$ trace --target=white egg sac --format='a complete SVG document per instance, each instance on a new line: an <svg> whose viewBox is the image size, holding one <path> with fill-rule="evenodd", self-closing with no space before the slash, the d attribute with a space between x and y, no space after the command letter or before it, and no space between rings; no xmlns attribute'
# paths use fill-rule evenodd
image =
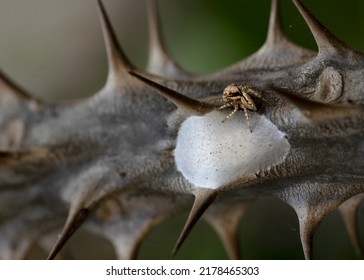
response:
<svg viewBox="0 0 364 280"><path fill-rule="evenodd" d="M174 154L177 168L189 182L193 184L197 187L216 189L228 185L236 180L248 175L252 175L256 172L268 169L275 165L282 163L289 152L290 146L283 132L279 131L277 127L267 118L256 113L249 113L252 132L250 132L244 115L236 114L231 118L223 122L226 113L214 111L202 116L192 116L186 119L182 124L178 133L177 142Z"/></svg>

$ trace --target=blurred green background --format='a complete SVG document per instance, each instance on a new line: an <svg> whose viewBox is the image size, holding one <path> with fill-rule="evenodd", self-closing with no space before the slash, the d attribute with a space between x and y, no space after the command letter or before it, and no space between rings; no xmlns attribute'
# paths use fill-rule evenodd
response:
<svg viewBox="0 0 364 280"><path fill-rule="evenodd" d="M48 100L67 100L91 95L102 87L106 76L106 60L101 31L98 20L96 0L65 0L0 0L0 68L17 82L36 96ZM270 0L249 1L243 0L202 0L198 1L188 0L178 1L160 0L159 5L166 44L172 55L184 68L196 73L210 73L236 62L257 50L265 40L270 6ZM261 198L249 211L241 223L240 234L244 257L248 259L303 259L298 234L298 226L295 214L290 207L273 198ZM133 63L140 67L145 67L147 56L147 26L145 0L103 0L106 6L122 46ZM304 0L305 5L335 34L350 45L364 52L364 1L354 0ZM338 212L333 212L319 228L315 238L315 259L356 259ZM169 259L171 251L186 218L187 213L166 222L151 233L141 248L140 258L151 259ZM204 222L200 222L176 258L187 259L225 259L226 255L216 235ZM306 25L290 0L282 1L282 14L286 33L294 42L311 49L316 49L316 45ZM95 241L93 236L86 236L92 242L101 244L97 249L89 248L88 253L74 252L77 258L109 258L113 256L109 251L110 246L107 242ZM81 230L69 243L75 248L84 237ZM361 237L364 242L364 226L362 222L361 227ZM363 206L360 214L363 221Z"/></svg>

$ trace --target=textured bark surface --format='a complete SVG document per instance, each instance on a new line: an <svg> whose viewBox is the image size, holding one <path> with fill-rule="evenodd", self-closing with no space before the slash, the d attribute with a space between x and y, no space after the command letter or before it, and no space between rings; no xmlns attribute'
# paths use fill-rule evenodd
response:
<svg viewBox="0 0 364 280"><path fill-rule="evenodd" d="M330 32L298 1L293 1L310 28L318 47L317 53L298 46L290 41L282 30L278 0L273 0L267 39L263 46L254 54L226 68L209 75L194 75L181 68L168 54L162 41L155 2L149 1L150 52L146 70L139 69L131 64L121 48L102 3L98 2L108 61L109 71L105 86L90 98L64 103L48 103L30 96L1 73L0 81L0 258L17 259L26 258L34 246L44 249L52 260L56 257L70 238L79 228L110 241L119 259L136 258L142 241L151 230L163 221L190 209L190 213L173 251L175 255L196 223L203 218L216 230L231 258L240 258L237 233L240 218L255 200L268 196L277 197L292 207L297 214L301 241L305 258L313 259L313 234L327 215L339 207L357 254L362 255L358 230L358 209L364 197L364 108L364 55L348 46ZM229 110L218 110L224 103L221 93L232 83L255 88L261 95L253 97L257 110L249 112L251 131L242 110L224 122ZM66 250L62 257L68 258Z"/></svg>

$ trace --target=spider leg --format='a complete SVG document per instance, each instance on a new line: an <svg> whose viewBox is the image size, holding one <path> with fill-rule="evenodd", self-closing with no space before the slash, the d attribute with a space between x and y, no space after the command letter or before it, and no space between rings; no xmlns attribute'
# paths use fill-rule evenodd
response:
<svg viewBox="0 0 364 280"><path fill-rule="evenodd" d="M245 106L241 105L240 107L244 110L245 117L248 125L248 127L251 133L252 133L251 124L250 126L250 121L247 108Z"/></svg>
<svg viewBox="0 0 364 280"><path fill-rule="evenodd" d="M222 122L226 121L228 119L234 115L238 110L239 108L238 104L234 103L236 104L231 104L234 106L234 110L229 114L228 114Z"/></svg>
<svg viewBox="0 0 364 280"><path fill-rule="evenodd" d="M230 102L228 103L227 103L219 107L218 110L221 110L227 108L236 106L232 103L234 102Z"/></svg>
<svg viewBox="0 0 364 280"><path fill-rule="evenodd" d="M257 111L255 110L257 109L253 100L250 95L250 93L254 93L255 96L256 91L249 87L245 86L239 88L240 96L239 95L241 103L246 109ZM241 107L242 109L244 108L242 107Z"/></svg>
<svg viewBox="0 0 364 280"><path fill-rule="evenodd" d="M229 97L229 100L240 100L241 98L240 94L239 96L233 96Z"/></svg>
<svg viewBox="0 0 364 280"><path fill-rule="evenodd" d="M239 90L241 93L244 92L249 95L253 95L257 97L261 97L261 92L251 87L247 86L243 86L239 88Z"/></svg>
<svg viewBox="0 0 364 280"><path fill-rule="evenodd" d="M262 96L261 92L256 90L251 90L250 92L255 96L259 98L263 97Z"/></svg>

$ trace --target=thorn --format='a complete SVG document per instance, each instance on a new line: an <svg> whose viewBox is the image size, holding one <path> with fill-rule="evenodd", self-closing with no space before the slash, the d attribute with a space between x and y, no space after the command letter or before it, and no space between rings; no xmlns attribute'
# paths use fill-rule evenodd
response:
<svg viewBox="0 0 364 280"><path fill-rule="evenodd" d="M59 238L52 249L47 259L50 260L54 259L69 239L80 226L81 226L88 216L89 212L89 210L85 208L81 208L75 213L70 213L65 225Z"/></svg>
<svg viewBox="0 0 364 280"><path fill-rule="evenodd" d="M357 195L346 201L338 207L339 211L342 216L355 251L357 255L362 260L364 257L359 234L358 213L360 205L364 200L364 193L360 193L362 194Z"/></svg>
<svg viewBox="0 0 364 280"><path fill-rule="evenodd" d="M101 229L100 228L101 233L100 234L105 236L114 246L117 259L124 260L128 260L137 259L138 253L142 243L145 238L151 231L159 222L159 218L140 218L141 216L135 217L134 213L130 216L124 216L120 215L117 221L103 225ZM152 210L149 212L153 212Z"/></svg>
<svg viewBox="0 0 364 280"><path fill-rule="evenodd" d="M323 104L296 96L296 95L292 94L290 90L286 89L282 89L275 86L271 84L270 84L266 86L269 86L267 87L274 91L274 93L294 106L304 115L308 118L312 117L313 112L317 111L320 112L323 107L328 107L333 108L329 105Z"/></svg>
<svg viewBox="0 0 364 280"><path fill-rule="evenodd" d="M278 0L272 0L272 1L269 24L267 37L266 42L267 45L275 45L287 40L287 39L283 31L279 3L281 2Z"/></svg>
<svg viewBox="0 0 364 280"><path fill-rule="evenodd" d="M363 106L359 105L349 105L331 104L323 103L316 101L303 98L291 93L293 90L279 88L271 84L267 84L267 88L273 91L273 93L285 100L290 104L297 108L302 115L306 118L311 121L319 121L319 122L336 117L341 115L356 114L362 114Z"/></svg>
<svg viewBox="0 0 364 280"><path fill-rule="evenodd" d="M119 244L114 242L113 244L114 246L116 255L118 260L136 260L141 244L133 244L126 248L124 244Z"/></svg>
<svg viewBox="0 0 364 280"><path fill-rule="evenodd" d="M317 53L306 49L293 43L286 35L283 28L280 12L280 0L272 0L267 36L264 44L260 47L258 51L254 53L250 56L229 67L224 71L234 74L240 74L242 70L258 68L259 69L264 69L290 66L297 64L301 64L311 57L315 57Z"/></svg>
<svg viewBox="0 0 364 280"><path fill-rule="evenodd" d="M293 0L295 5L306 22L312 33L314 37L319 49L319 53L345 53L349 48L348 46L334 35L314 17L312 13L304 6L300 0Z"/></svg>
<svg viewBox="0 0 364 280"><path fill-rule="evenodd" d="M300 229L300 235L305 257L307 259L313 259L313 240L314 232L329 213L336 209L346 201L348 196L349 197L353 196L353 191L355 187L352 189L348 188L346 183L338 182L305 182L305 183L286 189L281 193L277 195L295 210L299 221ZM337 196L338 192L340 192L341 196ZM361 191L361 184L359 188Z"/></svg>
<svg viewBox="0 0 364 280"><path fill-rule="evenodd" d="M316 226L315 226L309 222L301 220L300 221L300 234L301 242L305 259L308 260L313 260L313 241L314 233L316 229Z"/></svg>
<svg viewBox="0 0 364 280"><path fill-rule="evenodd" d="M111 224L105 224L100 230L99 234L103 236L109 240L113 245L117 259L122 260L130 260L137 259L138 252L142 242L145 237L149 232L148 227L146 230L143 226L145 225L140 226L138 222L136 224L134 221L127 219L125 221L125 217L119 217L119 220L114 222ZM131 228L134 230L129 230Z"/></svg>
<svg viewBox="0 0 364 280"><path fill-rule="evenodd" d="M41 103L39 100L29 94L25 91L19 87L12 81L3 73L0 70L0 97L4 95L19 101L20 100L22 101L35 102L39 104Z"/></svg>
<svg viewBox="0 0 364 280"><path fill-rule="evenodd" d="M242 203L241 202L234 204L219 204L211 206L206 212L204 216L205 220L212 226L219 236L230 259L236 259L236 260L241 258L240 248L238 236L238 229L241 218L245 213L249 205L250 207L250 201Z"/></svg>
<svg viewBox="0 0 364 280"><path fill-rule="evenodd" d="M54 239L58 237L56 236L59 236L57 231L54 231L52 230L40 238L38 241L39 246L46 252L51 251L51 250L54 246ZM73 257L69 250L65 249L62 250L64 251L59 252L53 259L57 258L57 260L69 260L73 259Z"/></svg>
<svg viewBox="0 0 364 280"><path fill-rule="evenodd" d="M308 182L291 188L278 196L295 210L299 223L300 237L305 259L308 260L312 260L314 255L313 249L314 233L324 219L328 214L339 206L343 202L336 198L336 191L329 192L333 189L333 184L319 184ZM317 203L317 197L321 195L321 199L322 197L321 189L326 189L330 190L325 193L325 200L321 200L320 203Z"/></svg>
<svg viewBox="0 0 364 280"><path fill-rule="evenodd" d="M163 96L176 105L180 109L191 115L199 115L197 116L203 115L215 109L213 105L196 100L186 96L166 87L153 81L142 76L135 72L129 71L130 74L151 87L155 89Z"/></svg>
<svg viewBox="0 0 364 280"><path fill-rule="evenodd" d="M151 56L155 55L158 57L163 57L168 56L163 42L161 28L160 19L158 11L158 7L157 2L156 0L150 0L148 1L147 2L147 7L149 27L149 42L150 40L149 48L150 60L153 60ZM147 63L149 64L147 65L151 64L153 63Z"/></svg>
<svg viewBox="0 0 364 280"><path fill-rule="evenodd" d="M160 17L158 11L158 6L156 0L147 0L147 7L149 23L149 56L147 66L148 71L158 75L165 76L176 79L186 78L191 76L191 74L182 69L171 57L168 52L165 46L161 30Z"/></svg>
<svg viewBox="0 0 364 280"><path fill-rule="evenodd" d="M99 13L100 17L105 44L107 54L109 69L109 75L116 76L122 72L126 72L133 68L131 64L124 53L118 42L117 37L114 31L111 23L104 6L101 0L98 0Z"/></svg>
<svg viewBox="0 0 364 280"><path fill-rule="evenodd" d="M300 201L298 200L293 203L289 203L295 211L297 215L299 223L299 229L301 242L305 259L308 260L313 260L313 244L314 234L316 230L324 218L329 213L329 209L325 209L325 206L321 209L316 206L310 206L308 201Z"/></svg>
<svg viewBox="0 0 364 280"><path fill-rule="evenodd" d="M177 241L171 256L175 256L181 247L187 237L193 228L194 226L204 213L217 197L217 193L215 190L207 189L198 189L194 191L195 200L187 220L181 233Z"/></svg>

